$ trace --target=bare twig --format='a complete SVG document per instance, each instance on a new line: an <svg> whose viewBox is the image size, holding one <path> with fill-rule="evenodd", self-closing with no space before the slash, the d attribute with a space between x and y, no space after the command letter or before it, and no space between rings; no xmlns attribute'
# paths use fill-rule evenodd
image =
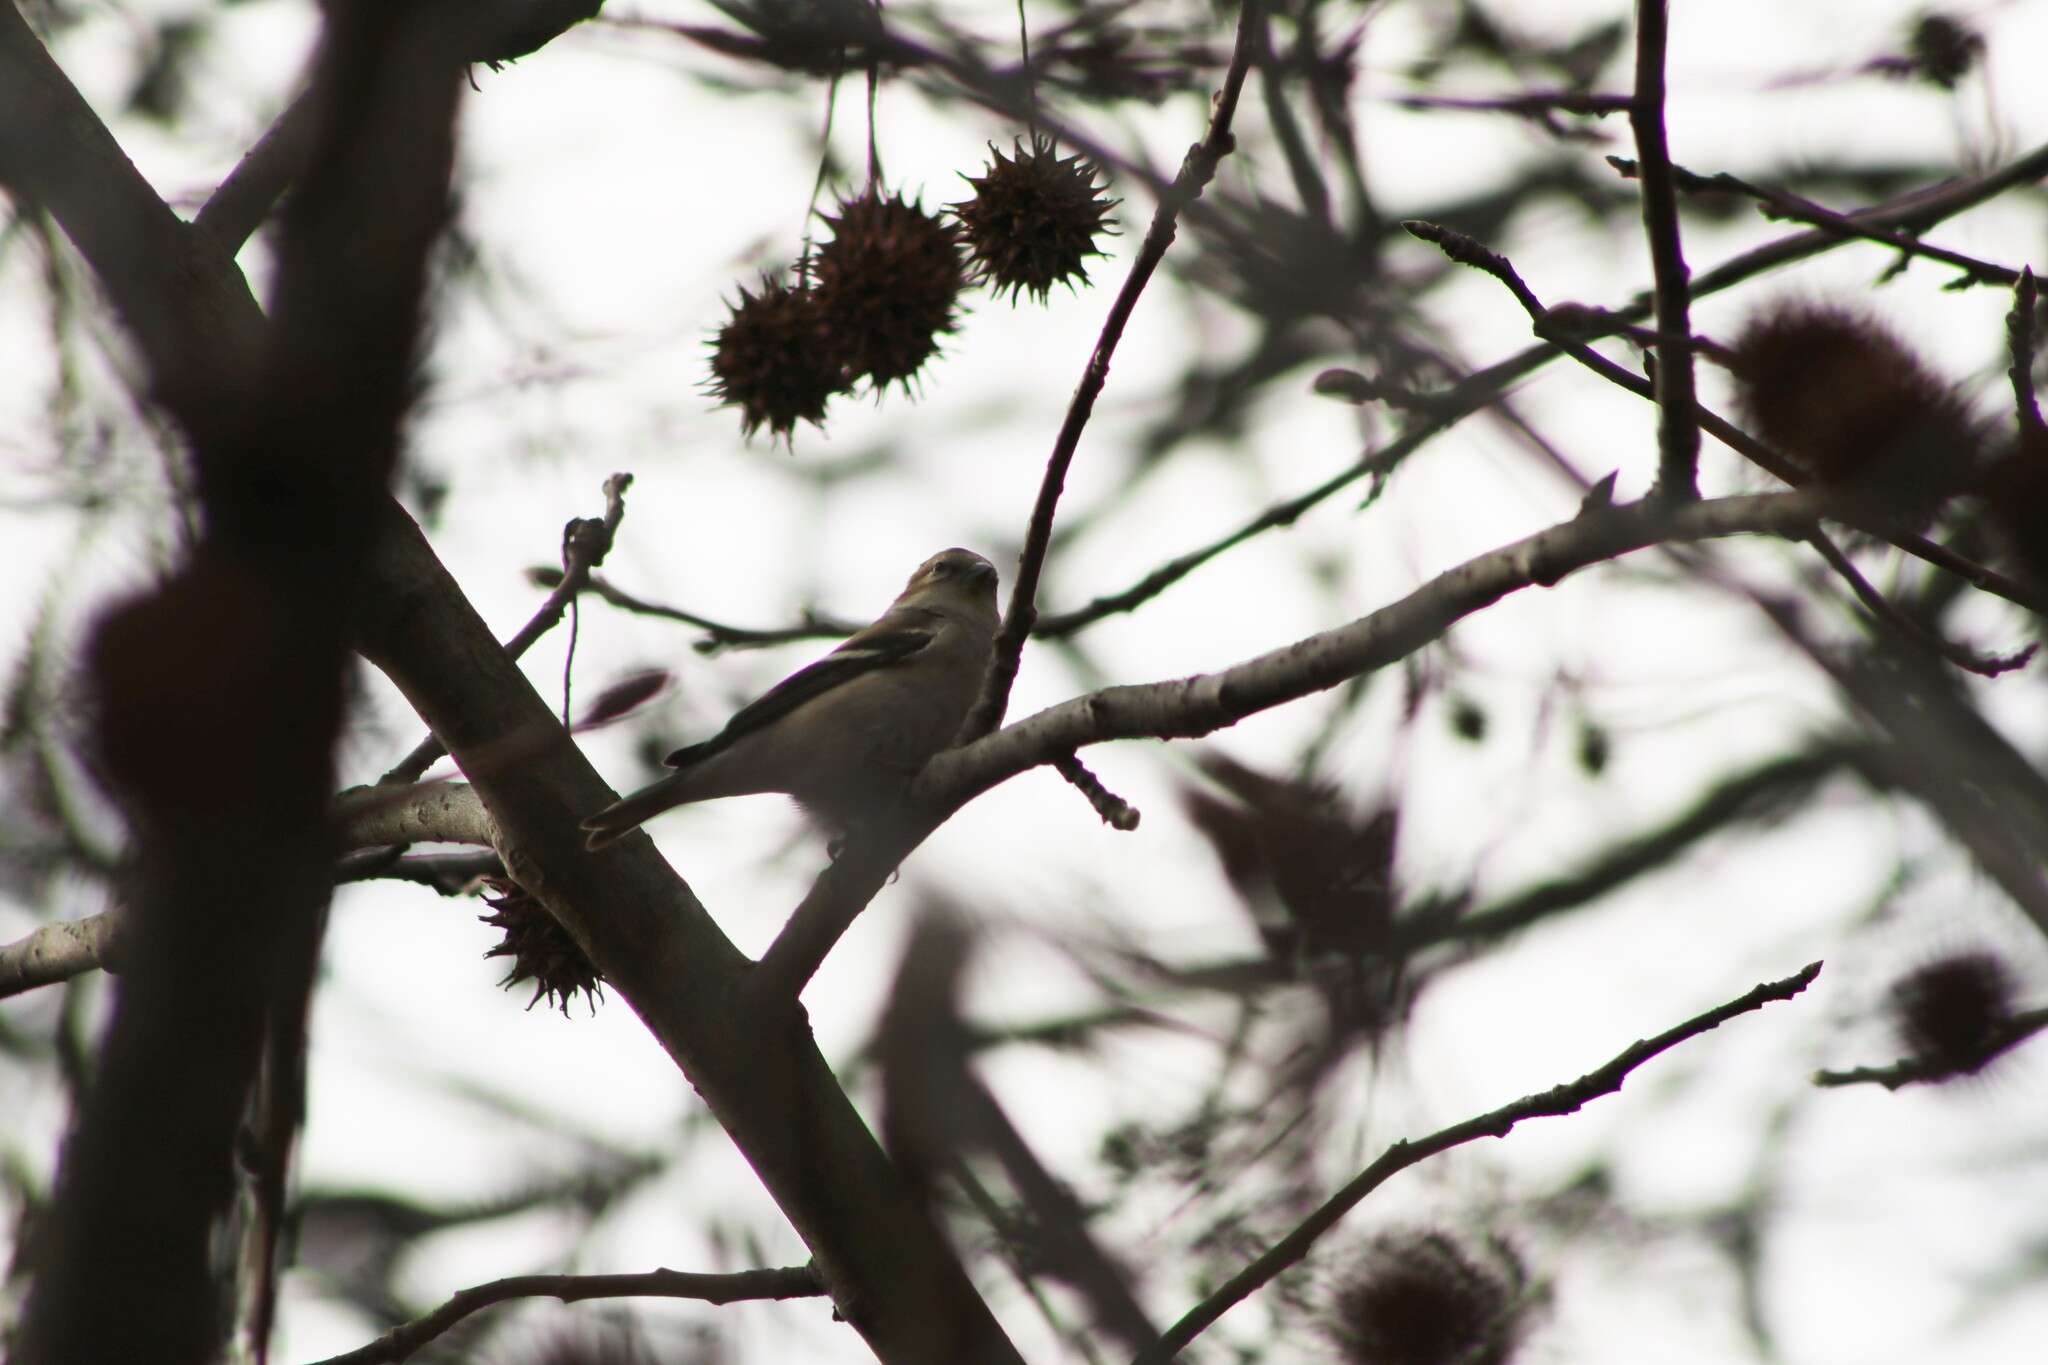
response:
<svg viewBox="0 0 2048 1365"><path fill-rule="evenodd" d="M1759 985L1747 993L1646 1040L1634 1043L1603 1065L1571 1082L1520 1099L1417 1140L1397 1142L1331 1197L1308 1218L1175 1323L1158 1342L1138 1357L1134 1365L1164 1365L1225 1313L1306 1256L1318 1240L1348 1212L1392 1176L1446 1150L1487 1137L1503 1137L1524 1120L1572 1114L1593 1100L1619 1091L1630 1073L1659 1055L1730 1020L1773 1002L1787 1000L1804 991L1818 975L1822 965L1816 961L1787 979Z"/></svg>
<svg viewBox="0 0 2048 1365"><path fill-rule="evenodd" d="M1420 110L1439 109L1475 112L1503 112L1523 116L1538 116L1554 112L1595 117L1631 111L1635 102L1630 96L1584 91L1556 90L1535 90L1516 95L1495 97L1458 97L1413 93L1388 96L1389 102L1404 108Z"/></svg>
<svg viewBox="0 0 2048 1365"><path fill-rule="evenodd" d="M1024 644L1037 621L1036 596L1066 475L1096 400L1105 385L1112 356L1142 292L1175 239L1180 213L1197 199L1235 143L1230 128L1252 56L1264 0L1244 0L1232 57L1204 139L1190 148L1170 190L1160 198L1136 259L1110 310L1057 437L1035 502L1005 615L982 692L960 732L963 742L980 737L1001 724Z"/></svg>
<svg viewBox="0 0 2048 1365"><path fill-rule="evenodd" d="M1909 1084L1942 1080L1977 1070L1996 1057L2048 1027L2048 1006L2016 1013L1994 1029L1962 1057L1910 1057L1886 1066L1816 1071L1812 1084L1821 1087L1838 1087L1867 1083L1879 1084L1893 1092Z"/></svg>
<svg viewBox="0 0 2048 1365"><path fill-rule="evenodd" d="M1682 254L1676 197L1665 124L1668 0L1636 0L1637 40L1634 93L1629 112L1641 161L1642 213L1653 266L1656 327L1667 343L1660 349L1655 380L1656 401L1660 409L1657 495L1676 501L1696 500L1699 429L1695 411L1694 363L1689 343L1690 276Z"/></svg>
<svg viewBox="0 0 2048 1365"><path fill-rule="evenodd" d="M609 604L632 613L672 620L706 631L708 637L694 645L699 653L710 654L725 648L755 648L816 639L840 639L857 632L864 624L805 610L795 626L759 629L729 625L693 612L640 598L595 575L589 576L584 589ZM564 580L561 571L552 567L531 569L527 576L538 586L554 588Z"/></svg>
<svg viewBox="0 0 2048 1365"><path fill-rule="evenodd" d="M1166 563L1123 591L1101 595L1082 608L1041 620L1038 634L1057 637L1074 633L1109 615L1134 609L1219 554L1270 529L1291 525L1314 506L1362 478L1386 479L1407 456L1463 418L1494 402L1511 386L1554 358L1562 348L1547 340L1474 373L1429 406L1430 420L1303 494L1270 507L1217 540ZM1979 178L1925 188L1843 217L1857 226L1896 226L1921 231L2011 189L2048 176L2048 143ZM1760 274L1840 245L1847 238L1826 232L1806 230L1745 251L1693 279L1692 296L1698 298L1732 288ZM1891 543L1970 581L1972 585L2039 611L2035 597L2021 585L1917 535L1886 534ZM1646 304L1600 314L1608 331L1622 332L1650 314ZM1725 438L1703 418L1703 426L1720 440ZM1599 333L1589 331L1578 339L1592 341Z"/></svg>
<svg viewBox="0 0 2048 1365"><path fill-rule="evenodd" d="M1849 240L1864 240L1892 247L1906 255L1921 257L1955 267L1963 273L1950 289L1980 284L2014 284L2020 273L1984 260L1925 243L1912 234L1834 211L1799 196L1752 182L1725 172L1705 176L1674 165L1672 169L1677 188L1688 193L1734 192L1759 200L1765 217L1805 222ZM1624 178L1638 178L1641 170L1637 162L1612 155L1606 159Z"/></svg>
<svg viewBox="0 0 2048 1365"><path fill-rule="evenodd" d="M817 1297L827 1292L820 1276L810 1265L723 1273L694 1273L663 1269L650 1272L602 1275L529 1275L502 1278L459 1291L433 1312L397 1327L363 1347L319 1361L315 1365L383 1365L404 1360L467 1317L486 1308L519 1298L551 1298L567 1303L603 1298L646 1297L689 1299L720 1305L744 1301Z"/></svg>
<svg viewBox="0 0 2048 1365"><path fill-rule="evenodd" d="M1081 791L1105 823L1120 831L1127 832L1135 830L1140 822L1140 812L1104 786L1096 776L1073 754L1054 760L1054 767L1064 779Z"/></svg>
<svg viewBox="0 0 2048 1365"><path fill-rule="evenodd" d="M634 476L627 473L614 473L602 484L606 507L602 518L574 518L564 525L562 544L562 578L530 619L504 646L509 657L517 659L554 626L587 583L592 570L608 555L624 513L623 497ZM439 738L430 734L378 781L380 786L415 782L447 750Z"/></svg>
<svg viewBox="0 0 2048 1365"><path fill-rule="evenodd" d="M2017 423L2023 435L2030 434L2037 438L2048 434L2035 392L2032 373L2036 347L2034 320L2037 298L2037 285L2030 268L2022 271L2014 287L2014 302L2007 318L2008 346L2011 362L2008 372L2014 395Z"/></svg>
<svg viewBox="0 0 2048 1365"><path fill-rule="evenodd" d="M1501 281L1532 317L1537 334L1594 372L1635 395L1655 401L1652 383L1601 355L1588 344L1589 337L1626 329L1620 314L1574 306L1546 307L1505 257L1448 228L1416 219L1403 224L1412 235L1438 246L1451 260L1485 271ZM2048 604L2036 590L1903 526L1873 520L1869 509L1845 505L1831 509L1831 514L1971 583L1976 587L2041 614ZM1768 473L1793 486L1806 486L1808 477L1780 455L1716 413L1694 403L1697 425Z"/></svg>
<svg viewBox="0 0 2048 1365"><path fill-rule="evenodd" d="M1985 677L1993 677L2026 666L2038 651L2038 644L2030 644L2012 654L1983 656L1898 610L1867 579L1831 537L1817 527L1806 537L1833 571L1845 581L1874 618L1919 643L1958 668Z"/></svg>

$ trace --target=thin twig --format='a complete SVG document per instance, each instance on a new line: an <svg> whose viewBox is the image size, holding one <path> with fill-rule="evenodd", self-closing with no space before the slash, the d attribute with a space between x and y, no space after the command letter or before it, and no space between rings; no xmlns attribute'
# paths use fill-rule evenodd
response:
<svg viewBox="0 0 2048 1365"><path fill-rule="evenodd" d="M624 514L623 496L634 476L618 472L605 480L603 487L606 509L602 519L574 518L564 526L562 551L563 573L561 581L527 623L504 646L507 655L516 660L560 620L566 608L582 590L594 568L605 560ZM446 750L439 739L430 733L403 759L380 779L379 786L415 782Z"/></svg>
<svg viewBox="0 0 2048 1365"><path fill-rule="evenodd" d="M1844 580L1876 620L1894 628L1957 667L1980 676L1994 677L2025 666L2040 648L2032 643L2009 655L1981 655L1900 611L1876 589L1832 539L1817 527L1806 537L1833 571Z"/></svg>
<svg viewBox="0 0 2048 1365"><path fill-rule="evenodd" d="M706 631L708 637L694 645L699 653L710 654L725 648L758 648L808 640L845 638L862 628L865 623L827 616L808 609L802 612L798 624L786 627L755 629L731 625L682 609L649 601L629 593L603 577L592 574L583 589L621 610L675 621ZM528 570L529 580L542 587L557 587L563 580L562 572L552 566Z"/></svg>
<svg viewBox="0 0 2048 1365"><path fill-rule="evenodd" d="M1682 254L1676 197L1665 124L1668 19L1667 0L1636 0L1637 38L1634 94L1629 113L1641 161L1642 213L1654 274L1655 321L1658 332L1670 341L1659 350L1655 387L1659 412L1659 465L1655 489L1658 495L1678 502L1698 499L1697 472L1700 442L1696 406L1694 362L1689 343L1690 276Z"/></svg>
<svg viewBox="0 0 2048 1365"><path fill-rule="evenodd" d="M1638 396L1655 401L1653 384L1594 351L1586 339L1620 329L1619 314L1574 306L1546 308L1505 257L1448 228L1416 219L1403 223L1410 233L1441 248L1452 260L1480 269L1500 280L1531 315L1537 334L1602 377ZM1966 579L1971 585L2039 613L2048 611L2048 601L2037 591L1912 530L1874 519L1867 509L1844 504L1831 509L1830 515L1884 540L1914 556ZM1709 409L1694 404L1698 426L1773 476L1797 488L1811 481L1789 461Z"/></svg>
<svg viewBox="0 0 2048 1365"><path fill-rule="evenodd" d="M2048 434L2035 392L2032 373L2035 354L2034 316L2037 298L2037 285L2029 267L2022 271L2014 287L2014 302L2007 318L2008 346L2011 362L2008 374L2013 389L2017 422L2023 436L2031 435L2037 439Z"/></svg>
<svg viewBox="0 0 2048 1365"><path fill-rule="evenodd" d="M567 1303L600 1298L651 1297L691 1299L719 1305L743 1301L819 1297L827 1292L819 1274L811 1265L716 1274L660 1270L635 1274L589 1275L528 1275L502 1278L459 1291L433 1312L401 1325L359 1349L319 1361L315 1365L383 1365L404 1360L467 1317L488 1307L514 1299L544 1297Z"/></svg>
<svg viewBox="0 0 2048 1365"><path fill-rule="evenodd" d="M1502 112L1524 116L1533 116L1557 112L1594 117L1628 112L1635 106L1631 96L1584 91L1538 90L1510 96L1490 97L1456 97L1415 93L1386 96L1388 102L1407 109L1424 110L1438 109L1475 112Z"/></svg>
<svg viewBox="0 0 2048 1365"><path fill-rule="evenodd" d="M1864 240L1891 247L1907 255L1921 257L1955 267L1964 273L1959 285L2016 283L2020 272L1984 260L1925 243L1912 234L1837 212L1791 193L1755 183L1725 172L1705 176L1675 165L1671 168L1677 189L1690 193L1737 193L1760 201L1765 217L1804 222L1847 239ZM1638 178L1641 172L1637 161L1610 155L1606 161L1625 178Z"/></svg>
<svg viewBox="0 0 2048 1365"><path fill-rule="evenodd" d="M1036 593L1051 538L1053 521L1068 470L1095 403L1106 382L1112 357L1142 292L1175 239L1180 213L1197 199L1235 143L1230 129L1253 51L1264 0L1244 0L1232 57L1204 139L1190 148L1169 192L1161 197L1136 259L1110 310L1057 437L1034 506L1004 620L982 692L959 734L963 742L980 737L1000 725L1018 669L1022 648L1037 620Z"/></svg>
<svg viewBox="0 0 2048 1365"><path fill-rule="evenodd" d="M1314 506L1365 476L1384 481L1407 456L1463 418L1496 401L1510 387L1556 357L1561 349L1546 340L1473 373L1429 407L1430 420L1303 494L1270 507L1214 542L1175 558L1122 591L1100 595L1082 608L1042 619L1038 634L1053 637L1074 634L1106 616L1134 609L1218 555L1270 529L1291 525ZM1917 190L1844 217L1855 225L1898 225L1921 231L2011 189L2048 176L2048 144L2041 145L2005 166L1976 179ZM1848 239L1838 234L1807 230L1740 253L1692 280L1694 298L1725 291L1761 274L1830 249ZM2040 611L2036 596L2022 585L1918 535L1876 531L1892 544L1965 579L1977 588ZM1600 314L1608 331L1623 332L1649 313L1645 305ZM1725 440L1711 424L1705 429Z"/></svg>
<svg viewBox="0 0 2048 1365"><path fill-rule="evenodd" d="M1977 1071L1996 1057L2048 1027L2048 1006L2016 1013L1988 1033L1978 1044L1961 1056L1910 1057L1886 1066L1816 1071L1811 1082L1818 1087L1838 1087L1867 1083L1879 1084L1894 1091L1912 1083L1937 1081Z"/></svg>
<svg viewBox="0 0 2048 1365"><path fill-rule="evenodd" d="M1417 1140L1397 1142L1288 1234L1175 1323L1134 1365L1165 1365L1227 1311L1305 1257L1317 1241L1357 1204L1395 1174L1442 1152L1484 1137L1503 1137L1524 1120L1572 1114L1596 1098L1618 1092L1631 1072L1659 1055L1738 1016L1798 995L1819 975L1822 963L1815 962L1782 981L1767 983L1649 1039L1636 1042L1602 1066L1569 1083L1520 1099Z"/></svg>
<svg viewBox="0 0 2048 1365"><path fill-rule="evenodd" d="M1071 754L1054 761L1055 770L1085 796L1102 820L1113 828L1123 832L1130 832L1138 828L1141 816L1137 809L1105 787L1091 770L1086 767L1077 756Z"/></svg>

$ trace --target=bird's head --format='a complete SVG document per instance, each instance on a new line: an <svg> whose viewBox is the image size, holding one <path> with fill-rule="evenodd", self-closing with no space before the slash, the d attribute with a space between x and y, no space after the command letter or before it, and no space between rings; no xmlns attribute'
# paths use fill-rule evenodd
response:
<svg viewBox="0 0 2048 1365"><path fill-rule="evenodd" d="M898 605L943 610L949 608L992 619L996 616L997 570L984 556L962 548L951 548L934 555L925 561L911 577L897 601Z"/></svg>

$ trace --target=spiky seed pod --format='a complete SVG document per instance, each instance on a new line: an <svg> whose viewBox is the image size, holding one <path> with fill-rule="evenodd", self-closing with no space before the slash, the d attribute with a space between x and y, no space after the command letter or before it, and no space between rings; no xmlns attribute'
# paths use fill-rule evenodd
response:
<svg viewBox="0 0 2048 1365"><path fill-rule="evenodd" d="M1946 15L1930 13L1922 16L1916 24L1909 42L1910 68L1913 73L1944 90L1953 91L1983 56L1985 43L1981 34L1961 21Z"/></svg>
<svg viewBox="0 0 2048 1365"><path fill-rule="evenodd" d="M1119 201L1103 199L1095 182L1097 167L1078 154L1061 159L1050 139L1035 134L1028 149L1019 141L1013 144L1014 157L1007 157L991 142L992 162L982 178L963 176L975 192L973 198L947 207L964 229L975 274L999 295L1008 288L1013 305L1028 291L1043 305L1053 284L1088 283L1084 259L1105 254L1095 245L1098 235L1117 231L1107 216Z"/></svg>
<svg viewBox="0 0 2048 1365"><path fill-rule="evenodd" d="M810 266L813 287L828 331L844 361L847 375L868 380L877 390L898 382L908 391L911 380L938 348L938 337L955 329L957 300L965 284L965 266L955 229L899 195L887 196L872 188L854 199L841 202L839 215L826 218L834 230L833 239L820 248Z"/></svg>
<svg viewBox="0 0 2048 1365"><path fill-rule="evenodd" d="M1903 1046L1914 1059L1933 1065L1944 1076L1976 1071L1992 1059L1996 1031L2013 1016L2016 987L2011 973L2002 959L1988 951L1972 950L1948 954L1913 970L1893 985L1889 1007Z"/></svg>
<svg viewBox="0 0 2048 1365"><path fill-rule="evenodd" d="M495 913L478 917L485 923L502 930L504 936L498 945L485 954L486 959L503 956L512 958L512 968L500 984L505 989L530 979L536 986L528 1010L545 996L566 1015L572 998L580 991L586 996L592 1009L601 998L602 976L570 935L536 898L512 881L487 876L484 897Z"/></svg>
<svg viewBox="0 0 2048 1365"><path fill-rule="evenodd" d="M1978 437L1966 408L1951 385L1925 366L1909 346L1876 319L1840 306L1795 301L1777 303L1752 319L1723 359L1736 378L1741 407L1748 427L1818 481L1852 489L1886 511L1922 517L1969 483Z"/></svg>
<svg viewBox="0 0 2048 1365"><path fill-rule="evenodd" d="M740 289L740 298L713 342L711 394L722 404L740 407L743 433L749 436L765 424L774 438L788 440L799 420L821 427L829 398L846 388L845 368L838 357L815 292L764 275L759 294Z"/></svg>
<svg viewBox="0 0 2048 1365"><path fill-rule="evenodd" d="M1374 1242L1333 1296L1326 1327L1345 1361L1366 1365L1506 1365L1526 1333L1533 1304L1524 1267L1512 1248L1498 1239L1488 1244L1488 1264L1445 1232L1393 1233Z"/></svg>

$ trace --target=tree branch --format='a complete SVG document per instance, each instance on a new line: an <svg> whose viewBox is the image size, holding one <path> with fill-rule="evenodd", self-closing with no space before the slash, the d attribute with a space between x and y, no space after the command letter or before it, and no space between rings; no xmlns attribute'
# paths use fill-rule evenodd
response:
<svg viewBox="0 0 2048 1365"><path fill-rule="evenodd" d="M301 176L310 153L316 120L302 92L290 103L225 178L195 216L194 225L206 231L232 258L261 226L290 185ZM493 0L463 6L458 14L463 31L456 40L465 61L496 65L531 54L577 23L596 17L604 0Z"/></svg>
<svg viewBox="0 0 2048 1365"><path fill-rule="evenodd" d="M1676 197L1665 124L1668 0L1637 0L1635 87L1629 113L1641 161L1642 213L1653 265L1656 327L1664 343L1659 349L1654 390L1660 414L1657 495L1673 500L1696 500L1699 440L1691 343L1689 273L1682 254Z"/></svg>
<svg viewBox="0 0 2048 1365"><path fill-rule="evenodd" d="M1814 490L1714 499L1671 510L1649 501L1590 512L1448 570L1400 600L1354 622L1311 636L1225 670L1166 682L1114 687L1058 704L970 745L944 752L929 763L914 789L919 797L946 811L1016 774L1092 744L1125 738L1194 738L1228 726L1251 714L1332 687L1403 658L1441 637L1456 622L1527 586L1552 586L1573 571L1652 545L1758 533L1794 537L1831 510L1832 499Z"/></svg>
<svg viewBox="0 0 2048 1365"><path fill-rule="evenodd" d="M1080 608L1040 619L1036 634L1052 639L1076 633L1107 616L1134 609L1212 559L1268 530L1289 526L1322 501L1361 479L1387 479L1410 454L1466 417L1495 401L1507 388L1565 351L1558 341L1546 340L1470 375L1429 407L1427 420L1306 492L1268 507L1222 537L1167 562L1123 590L1099 596ZM1946 183L1844 216L1844 222L1873 229L1904 224L1926 227L2048 173L2048 143L2005 167L1977 179ZM1847 240L1842 234L1810 231L1790 235L1733 257L1691 281L1693 298L1720 292L1780 266L1829 250ZM1890 542L1988 591L2040 612L2044 606L2026 588L1918 535L1885 533ZM1622 331L1650 314L1641 303L1623 309L1590 314L1596 328L1575 334L1579 342ZM1701 423L1720 440L1733 428L1704 412Z"/></svg>
<svg viewBox="0 0 2048 1365"><path fill-rule="evenodd" d="M1816 1071L1812 1084L1826 1088L1872 1083L1893 1091L1914 1083L1939 1081L1976 1071L2001 1054L2038 1033L2048 1029L2048 1006L2018 1013L2003 1021L1964 1056L1910 1057L1886 1066Z"/></svg>
<svg viewBox="0 0 2048 1365"><path fill-rule="evenodd" d="M736 1302L824 1296L827 1290L814 1267L802 1266L716 1274L660 1270L634 1274L556 1275L541 1274L501 1278L462 1290L430 1313L399 1326L361 1348L318 1361L314 1365L386 1365L406 1359L464 1319L491 1306L522 1298L551 1298L568 1303L604 1298L649 1297L687 1299L722 1305Z"/></svg>
<svg viewBox="0 0 2048 1365"><path fill-rule="evenodd" d="M2014 284L2021 273L2007 267L1928 244L1909 233L1831 210L1799 196L1752 182L1723 171L1705 176L1673 164L1670 169L1677 189L1690 193L1713 192L1736 193L1755 199L1765 217L1809 223L1847 240L1862 240L1891 247L1908 256L1916 256L1949 265L1963 272L1962 284ZM1638 162L1612 155L1606 159L1623 178L1638 178L1641 173Z"/></svg>
<svg viewBox="0 0 2048 1365"><path fill-rule="evenodd" d="M108 964L119 952L121 918L110 910L75 920L44 924L21 939L0 948L0 999L72 978Z"/></svg>
<svg viewBox="0 0 2048 1365"><path fill-rule="evenodd" d="M1105 385L1112 357L1142 292L1174 241L1181 212L1197 199L1235 143L1230 130L1261 22L1264 0L1243 0L1232 58L1203 140L1191 147L1169 191L1160 198L1137 257L1105 321L1082 378L1072 398L1048 463L1030 520L1003 623L981 694L959 733L963 742L982 737L1001 723L1023 650L1037 620L1036 596L1066 475L1096 400Z"/></svg>
<svg viewBox="0 0 2048 1365"><path fill-rule="evenodd" d="M1747 993L1646 1040L1631 1045L1602 1066L1576 1080L1521 1099L1418 1140L1398 1142L1329 1199L1307 1219L1177 1321L1134 1365L1165 1365L1225 1313L1308 1254L1316 1242L1347 1213L1392 1176L1446 1150L1487 1137L1503 1137L1524 1120L1572 1114L1594 1099L1618 1092L1631 1072L1663 1053L1738 1016L1802 993L1820 973L1822 963L1814 962L1789 978L1759 985Z"/></svg>
<svg viewBox="0 0 2048 1365"><path fill-rule="evenodd" d="M953 811L970 799L1032 767L1058 762L1090 744L1126 738L1193 738L1220 730L1258 711L1320 691L1401 659L1437 639L1460 619L1528 586L1550 586L1578 568L1663 542L1757 533L1799 537L1834 501L1816 490L1712 500L1672 510L1652 502L1600 509L1452 568L1402 600L1348 625L1308 637L1226 670L1165 682L1109 688L1061 703L982 739L937 755L921 773L905 806L849 844L816 881L761 960L752 987L764 1001L795 997L893 870Z"/></svg>
<svg viewBox="0 0 2048 1365"><path fill-rule="evenodd" d="M1019 1358L930 1217L907 1191L821 1056L794 998L755 990L760 971L733 946L645 836L634 836L596 855L584 849L577 821L614 797L433 554L415 524L394 504L388 508L386 539L364 582L360 625L363 650L396 684L466 770L499 832L499 847L511 876L545 903L677 1063L809 1247L839 1310L880 1359L893 1365L930 1365L959 1360L1015 1365ZM508 745L518 746L522 761L509 767L492 761Z"/></svg>
<svg viewBox="0 0 2048 1365"><path fill-rule="evenodd" d="M606 508L601 518L572 518L564 527L562 539L562 572L552 591L529 620L503 647L510 658L518 659L550 629L559 622L566 609L588 585L592 572L609 553L625 511L623 498L634 477L628 473L614 473L602 485ZM446 753L445 747L430 733L404 758L379 780L379 786L415 782L434 761Z"/></svg>

